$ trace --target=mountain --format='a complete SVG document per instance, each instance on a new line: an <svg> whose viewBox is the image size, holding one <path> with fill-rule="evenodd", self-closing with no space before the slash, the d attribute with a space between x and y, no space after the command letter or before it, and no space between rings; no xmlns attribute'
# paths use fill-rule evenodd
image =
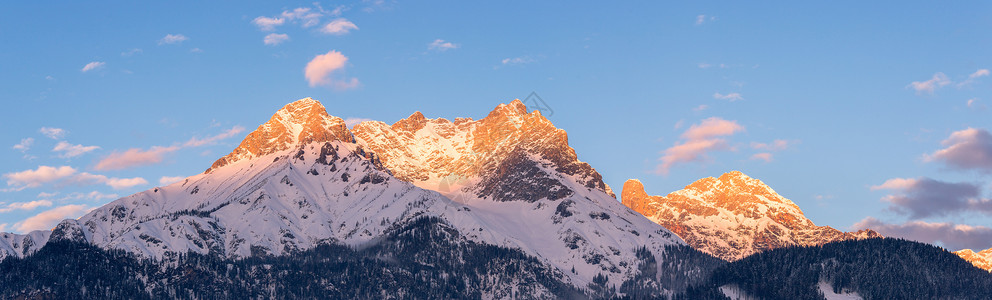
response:
<svg viewBox="0 0 992 300"><path fill-rule="evenodd" d="M537 263L535 270L590 295L613 295L615 288L634 279L656 295L675 292L706 272L682 260L709 261L703 255L678 250L686 244L671 232L619 203L594 169L578 160L565 135L538 112L529 113L519 100L500 105L478 122L470 119L428 119L418 113L390 125L379 122L365 122L348 131L342 119L328 115L323 104L308 97L286 105L249 135L229 154L217 160L207 171L167 186L155 188L115 200L75 220L65 220L53 231L38 231L25 235L5 234L0 243L0 254L21 258L39 250L48 240L90 244L105 250L123 250L142 259L169 260L188 253L231 260L299 255L321 245L338 245L361 250L387 245L391 235L413 234L403 229L430 219L445 233L443 243L453 246L421 254L410 263L422 263L432 257L467 259L472 245L510 249ZM501 279L484 295L501 299L499 292L529 280L525 277ZM536 295L554 293L551 283L534 287ZM644 261L649 257L657 262L646 269Z"/></svg>
<svg viewBox="0 0 992 300"><path fill-rule="evenodd" d="M992 272L992 247L978 252L977 253L970 249L965 249L952 252L979 268Z"/></svg>
<svg viewBox="0 0 992 300"><path fill-rule="evenodd" d="M987 299L992 293L992 276L986 271L975 267L942 248L928 244L892 238L874 238L870 239L837 241L817 246L792 246L765 251L719 267L712 274L705 284L689 288L686 293L675 298L694 299L927 299Z"/></svg>
<svg viewBox="0 0 992 300"><path fill-rule="evenodd" d="M680 190L664 196L650 196L645 193L643 184L634 178L625 182L621 195L622 203L675 233L691 246L704 252L728 261L735 261L758 252L789 246L813 246L835 241L881 237L875 232L867 229L856 232L842 232L828 226L817 226L807 218L796 204L778 194L767 185L738 171L731 171L716 178L710 177L701 179Z"/></svg>

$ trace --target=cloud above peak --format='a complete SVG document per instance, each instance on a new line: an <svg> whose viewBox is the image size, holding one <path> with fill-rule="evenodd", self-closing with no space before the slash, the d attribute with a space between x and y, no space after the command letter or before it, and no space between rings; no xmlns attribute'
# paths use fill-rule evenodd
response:
<svg viewBox="0 0 992 300"><path fill-rule="evenodd" d="M929 80L923 81L917 81L911 82L908 86L915 90L919 94L933 94L935 90L939 88L947 85L951 83L951 81L945 74L941 72L937 72Z"/></svg>
<svg viewBox="0 0 992 300"><path fill-rule="evenodd" d="M428 44L428 49L431 50L441 51L442 52L451 49L455 49L459 47L459 45L440 39L435 39L432 43Z"/></svg>
<svg viewBox="0 0 992 300"><path fill-rule="evenodd" d="M942 244L950 250L971 249L984 249L992 247L992 228L981 226L973 226L961 224L945 223L935 223L920 221L913 221L901 224L886 223L870 216L852 225L853 229L871 229L878 232L884 236L903 238L931 244Z"/></svg>
<svg viewBox="0 0 992 300"><path fill-rule="evenodd" d="M732 135L739 132L743 132L746 129L735 121L730 121L715 117L711 117L698 124L694 124L681 135L682 139L664 151L663 156L658 159L662 162L656 167L656 173L660 174L667 175L672 167L680 163L699 161L706 159L706 154L712 151L727 150L731 149L723 137Z"/></svg>
<svg viewBox="0 0 992 300"><path fill-rule="evenodd" d="M322 86L326 86L341 90L358 87L359 83L357 78L336 78L332 75L342 72L347 63L348 58L336 50L331 50L325 54L321 54L314 57L306 66L304 70L305 77L311 87Z"/></svg>
<svg viewBox="0 0 992 300"><path fill-rule="evenodd" d="M105 66L106 64L105 62L99 61L92 61L94 62L87 63L81 70L81 72L87 72L99 69Z"/></svg>

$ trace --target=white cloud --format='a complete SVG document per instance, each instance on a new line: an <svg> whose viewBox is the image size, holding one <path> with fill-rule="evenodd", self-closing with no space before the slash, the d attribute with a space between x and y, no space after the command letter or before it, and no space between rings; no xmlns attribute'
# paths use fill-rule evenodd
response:
<svg viewBox="0 0 992 300"><path fill-rule="evenodd" d="M110 178L105 181L106 184L114 189L123 189L133 187L139 185L143 185L148 184L148 181L140 177L133 178Z"/></svg>
<svg viewBox="0 0 992 300"><path fill-rule="evenodd" d="M76 174L76 170L74 168L67 166L62 166L57 168L48 166L40 166L36 169L4 174L3 177L7 179L7 185L12 186L37 187L43 184L48 183L67 178Z"/></svg>
<svg viewBox="0 0 992 300"><path fill-rule="evenodd" d="M68 218L76 219L86 212L87 208L85 205L64 205L35 215L13 225L14 229L20 232L24 233L36 230L48 230L52 229L62 220Z"/></svg>
<svg viewBox="0 0 992 300"><path fill-rule="evenodd" d="M52 206L52 202L47 200L34 200L36 201L24 202L19 202L11 203L1 208L0 209L0 213L4 213L9 212L16 210L32 210L39 207L48 207Z"/></svg>
<svg viewBox="0 0 992 300"><path fill-rule="evenodd" d="M81 70L81 72L86 72L98 69L103 67L107 64L105 62L97 61L92 61L94 62L87 63Z"/></svg>
<svg viewBox="0 0 992 300"><path fill-rule="evenodd" d="M671 147L665 150L663 155L659 160L663 162L657 166L656 172L660 174L668 174L671 167L678 163L700 161L706 158L706 153L718 150L725 150L729 149L725 139L721 138L723 136L729 136L745 130L743 126L739 125L736 121L729 121L716 117L712 117L702 121L700 124L694 124L681 135L682 140L677 142Z"/></svg>
<svg viewBox="0 0 992 300"><path fill-rule="evenodd" d="M5 232L8 225L8 223L4 223L0 224L0 232Z"/></svg>
<svg viewBox="0 0 992 300"><path fill-rule="evenodd" d="M771 162L773 159L773 154L771 153L764 152L762 153L757 153L751 156L749 160L762 160L766 162Z"/></svg>
<svg viewBox="0 0 992 300"><path fill-rule="evenodd" d="M58 140L64 137L67 133L67 131L63 129L59 128L42 127L39 130L40 133L52 139Z"/></svg>
<svg viewBox="0 0 992 300"><path fill-rule="evenodd" d="M777 139L770 143L766 143L752 142L751 144L752 148L759 150L775 151L779 151L787 149L790 145L796 143L785 140Z"/></svg>
<svg viewBox="0 0 992 300"><path fill-rule="evenodd" d="M37 196L37 198L50 198L58 195L60 193L56 192L49 193L47 192L40 192Z"/></svg>
<svg viewBox="0 0 992 300"><path fill-rule="evenodd" d="M172 177L168 176L164 176L159 179L159 184L162 186L166 186L173 183L181 181L186 178L181 176Z"/></svg>
<svg viewBox="0 0 992 300"><path fill-rule="evenodd" d="M192 138L183 144L184 147L197 147L214 144L219 141L233 137L245 130L242 126L235 126L217 135L208 137L203 139Z"/></svg>
<svg viewBox="0 0 992 300"><path fill-rule="evenodd" d="M428 49L430 50L443 51L441 52L451 49L455 49L459 47L459 45L449 42L445 41L441 39L436 39L436 40L429 44L428 45Z"/></svg>
<svg viewBox="0 0 992 300"><path fill-rule="evenodd" d="M74 145L69 143L65 141L61 141L51 150L54 152L62 152L58 157L65 158L70 158L75 157L100 148L99 146L92 146Z"/></svg>
<svg viewBox="0 0 992 300"><path fill-rule="evenodd" d="M94 168L97 170L117 170L154 164L161 162L164 155L180 149L178 146L163 147L159 146L154 146L147 150L144 150L136 148L132 148L123 152L114 152L99 161Z"/></svg>
<svg viewBox="0 0 992 300"><path fill-rule="evenodd" d="M737 92L726 94L726 95L716 92L718 93L714 93L713 97L714 99L723 100L728 100L731 102L744 99L740 93L735 93Z"/></svg>
<svg viewBox="0 0 992 300"><path fill-rule="evenodd" d="M916 184L918 181L917 179L907 178L893 178L886 181L880 185L877 185L870 187L870 190L904 190L909 188Z"/></svg>
<svg viewBox="0 0 992 300"><path fill-rule="evenodd" d="M707 16L703 14L699 14L701 15L697 15L695 21L695 25L701 25L708 21L715 21L717 17L713 16Z"/></svg>
<svg viewBox="0 0 992 300"><path fill-rule="evenodd" d="M139 48L133 48L131 49L130 49L121 53L121 56L127 57L132 56L136 54L139 54L143 52L143 50Z"/></svg>
<svg viewBox="0 0 992 300"><path fill-rule="evenodd" d="M348 33L352 30L358 30L359 28L353 23L343 18L339 18L334 20L333 20L321 28L321 32L328 34L337 35L343 35Z"/></svg>
<svg viewBox="0 0 992 300"><path fill-rule="evenodd" d="M308 28L319 24L320 18L324 15L320 12L313 11L311 8L304 8L296 8L291 11L283 11L281 16L288 20L301 23L303 28Z"/></svg>
<svg viewBox="0 0 992 300"><path fill-rule="evenodd" d="M139 177L131 178L109 178L103 175L93 174L85 172L79 172L75 169L69 166L54 167L48 166L39 166L37 169L3 174L2 177L6 179L7 186L15 187L17 191L24 188L35 188L45 184L52 183L85 185L96 184L105 184L113 188L118 189L130 187L141 184L147 184L147 181Z"/></svg>
<svg viewBox="0 0 992 300"><path fill-rule="evenodd" d="M339 52L332 50L325 54L321 54L314 57L305 67L305 77L308 81L311 87L322 86L329 86L338 89L347 89L357 87L359 83L357 78L343 79L335 79L331 77L332 73L343 69L347 62L348 58Z"/></svg>
<svg viewBox="0 0 992 300"><path fill-rule="evenodd" d="M194 48L190 49L190 52L193 53L202 53L203 51L202 49L198 48Z"/></svg>
<svg viewBox="0 0 992 300"><path fill-rule="evenodd" d="M188 40L188 37L185 36L181 34L168 34L157 42L159 45L170 44L176 44Z"/></svg>
<svg viewBox="0 0 992 300"><path fill-rule="evenodd" d="M283 25L286 19L280 18L272 18L261 16L256 18L251 22L255 24L260 30L265 31L271 31L275 30L275 27L278 26Z"/></svg>
<svg viewBox="0 0 992 300"><path fill-rule="evenodd" d="M911 83L907 86L916 90L917 94L921 94L925 93L929 94L933 94L936 89L947 85L951 83L950 79L943 73L937 71L929 80L923 81L915 81Z"/></svg>
<svg viewBox="0 0 992 300"><path fill-rule="evenodd" d="M502 60L501 59L501 64L504 65L513 65L528 64L534 62L535 62L535 60L531 58L526 56L521 56L523 57L506 58Z"/></svg>
<svg viewBox="0 0 992 300"><path fill-rule="evenodd" d="M987 69L980 69L975 72L969 75L967 79L964 81L957 84L957 87L960 88L967 86L973 83L977 79L981 77L989 76L991 72Z"/></svg>
<svg viewBox="0 0 992 300"><path fill-rule="evenodd" d="M30 149L30 148L34 142L34 139L29 137L30 138L25 138L21 140L21 142L13 146L12 149L18 150L23 153Z"/></svg>
<svg viewBox="0 0 992 300"><path fill-rule="evenodd" d="M290 39L288 35L286 34L282 34L273 33L266 35L263 40L264 45L278 45Z"/></svg>
<svg viewBox="0 0 992 300"><path fill-rule="evenodd" d="M975 72L969 75L969 79L973 79L990 75L990 71L987 69L980 69Z"/></svg>

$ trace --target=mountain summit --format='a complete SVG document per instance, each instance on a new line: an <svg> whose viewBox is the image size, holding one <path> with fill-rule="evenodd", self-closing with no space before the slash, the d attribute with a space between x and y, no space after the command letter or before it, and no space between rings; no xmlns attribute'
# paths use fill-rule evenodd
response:
<svg viewBox="0 0 992 300"><path fill-rule="evenodd" d="M236 149L229 154L217 160L206 172L208 173L215 169L241 160L259 157L265 155L288 149L294 146L314 142L344 141L349 142L353 140L343 119L328 115L324 106L318 101L308 97L288 104L281 108L265 123L261 125L247 136Z"/></svg>
<svg viewBox="0 0 992 300"><path fill-rule="evenodd" d="M666 196L650 196L645 193L643 185L636 179L627 180L621 193L622 203L674 232L695 248L728 261L735 261L754 253L776 248L797 245L801 246L818 245L834 241L880 237L875 231L867 230L850 233L842 232L828 226L818 226L806 218L798 206L790 200L781 196L761 181L738 171L732 171L715 178L704 178Z"/></svg>

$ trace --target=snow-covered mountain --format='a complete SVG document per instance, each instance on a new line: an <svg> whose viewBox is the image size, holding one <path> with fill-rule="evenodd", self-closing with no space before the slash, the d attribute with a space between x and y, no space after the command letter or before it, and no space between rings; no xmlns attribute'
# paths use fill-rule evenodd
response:
<svg viewBox="0 0 992 300"><path fill-rule="evenodd" d="M633 178L624 184L621 196L623 204L671 230L693 247L697 249L728 261L735 261L754 253L776 248L795 245L819 245L834 241L880 237L876 232L867 229L856 232L842 232L828 226L817 226L807 218L796 204L778 194L767 185L738 171L732 171L715 178L704 178L666 196L650 196L645 193L643 183Z"/></svg>
<svg viewBox="0 0 992 300"><path fill-rule="evenodd" d="M975 253L972 249L965 249L952 252L979 268L992 272L992 247Z"/></svg>
<svg viewBox="0 0 992 300"><path fill-rule="evenodd" d="M25 235L4 234L0 244L0 255L24 256L41 247L49 238L85 241L106 249L121 249L147 257L162 258L189 251L231 258L295 253L323 243L339 243L359 248L373 245L387 232L428 216L438 219L455 229L465 241L518 249L559 271L566 283L583 288L594 282L594 277L606 278L605 286L617 286L641 273L637 249L644 248L660 260L668 246L686 245L679 237L619 203L594 169L578 160L564 133L537 112L528 113L519 100L499 106L485 118L475 121L468 119L426 119L419 113L390 125L380 122L365 122L348 131L341 118L330 116L318 101L308 98L285 105L270 120L248 135L234 151L215 162L207 171L176 183L121 198L92 211L77 220L65 220L53 231L38 231ZM691 273L692 265L679 268Z"/></svg>

